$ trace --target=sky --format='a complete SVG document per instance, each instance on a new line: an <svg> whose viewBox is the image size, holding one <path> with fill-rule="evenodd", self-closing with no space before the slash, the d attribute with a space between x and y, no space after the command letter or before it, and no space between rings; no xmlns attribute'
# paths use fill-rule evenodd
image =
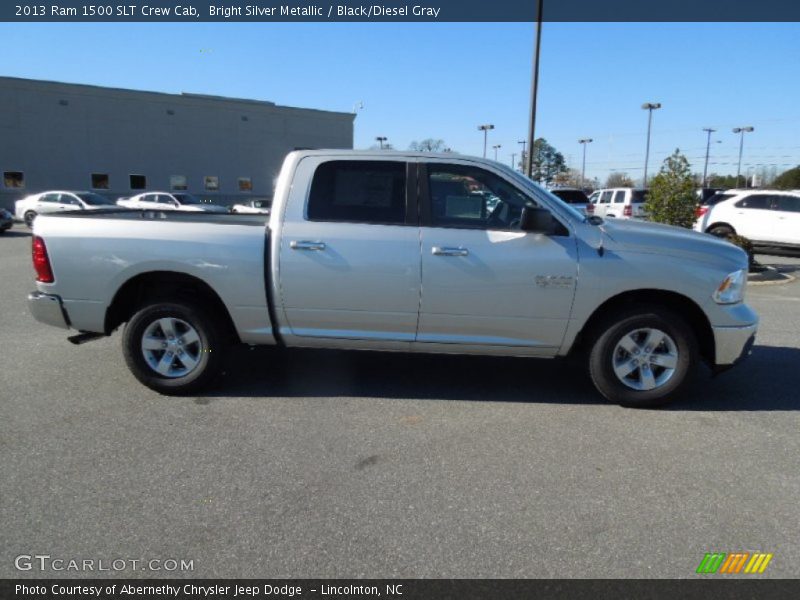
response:
<svg viewBox="0 0 800 600"><path fill-rule="evenodd" d="M489 156L493 157L492 145L499 144L498 159L509 164L527 137L534 25L522 23L302 23L156 23L4 24L0 24L0 75L175 93L188 92L267 100L283 105L349 112L362 102L355 121L354 146L361 149L375 145L375 136L384 136L399 150L422 138L441 139L456 152L475 155L483 153L483 134L476 128L485 122L496 125L489 135ZM687 155L695 172L702 172L706 146L704 127L713 127L709 173L736 174L740 138L730 129L750 125L756 129L745 137L742 171L775 166L778 173L800 162L800 23L547 23L543 25L536 136L545 138L564 154L570 167L581 169L581 137L595 140L587 146L586 175L604 180L612 170L640 178L643 173L647 123L643 102L660 102L663 108L654 112L649 173L656 172L664 158L678 148Z"/></svg>

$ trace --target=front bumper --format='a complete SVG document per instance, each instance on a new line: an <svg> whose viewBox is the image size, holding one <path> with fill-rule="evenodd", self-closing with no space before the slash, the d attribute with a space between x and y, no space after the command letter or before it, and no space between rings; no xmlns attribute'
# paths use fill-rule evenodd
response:
<svg viewBox="0 0 800 600"><path fill-rule="evenodd" d="M750 354L754 342L758 323L741 327L713 327L716 351L715 364L718 367L732 366Z"/></svg>
<svg viewBox="0 0 800 600"><path fill-rule="evenodd" d="M47 294L38 292L33 292L28 295L28 306L31 313L37 321L53 326L65 329L70 329L70 321L63 307L60 296Z"/></svg>

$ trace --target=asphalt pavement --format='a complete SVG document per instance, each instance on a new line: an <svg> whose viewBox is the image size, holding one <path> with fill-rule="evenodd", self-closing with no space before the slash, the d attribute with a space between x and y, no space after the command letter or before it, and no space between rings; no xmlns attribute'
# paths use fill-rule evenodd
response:
<svg viewBox="0 0 800 600"><path fill-rule="evenodd" d="M703 371L680 401L663 410L630 410L599 399L581 365L565 361L240 348L230 353L227 372L213 391L194 398L164 398L138 384L123 365L119 334L80 346L68 344L65 332L35 322L26 309L26 293L34 288L27 232L19 226L0 238L0 516L0 577L184 576L199 577L505 577L693 577L705 552L767 552L775 554L763 577L800 577L800 282L749 288L748 300L763 318L754 353L743 365L716 378ZM119 571L29 569L17 557L38 555L67 560L127 561ZM800 258L758 257L789 272L800 269ZM191 570L166 571L170 560L191 562Z"/></svg>

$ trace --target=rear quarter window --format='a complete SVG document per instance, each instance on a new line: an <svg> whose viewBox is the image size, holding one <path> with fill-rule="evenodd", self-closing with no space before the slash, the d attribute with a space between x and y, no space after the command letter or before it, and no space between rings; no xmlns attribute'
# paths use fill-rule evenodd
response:
<svg viewBox="0 0 800 600"><path fill-rule="evenodd" d="M708 206L713 206L719 203L734 197L734 194L716 193L711 196L703 201L702 204Z"/></svg>

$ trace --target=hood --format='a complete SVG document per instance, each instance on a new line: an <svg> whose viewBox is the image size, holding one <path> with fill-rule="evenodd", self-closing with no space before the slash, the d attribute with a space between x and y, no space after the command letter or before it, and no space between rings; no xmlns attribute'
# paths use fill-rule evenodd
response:
<svg viewBox="0 0 800 600"><path fill-rule="evenodd" d="M631 219L626 220L606 219L600 227L612 244L616 245L621 250L668 255L715 264L730 264L736 268L746 267L748 263L747 255L742 249L731 243L709 234L696 232L685 228Z"/></svg>

